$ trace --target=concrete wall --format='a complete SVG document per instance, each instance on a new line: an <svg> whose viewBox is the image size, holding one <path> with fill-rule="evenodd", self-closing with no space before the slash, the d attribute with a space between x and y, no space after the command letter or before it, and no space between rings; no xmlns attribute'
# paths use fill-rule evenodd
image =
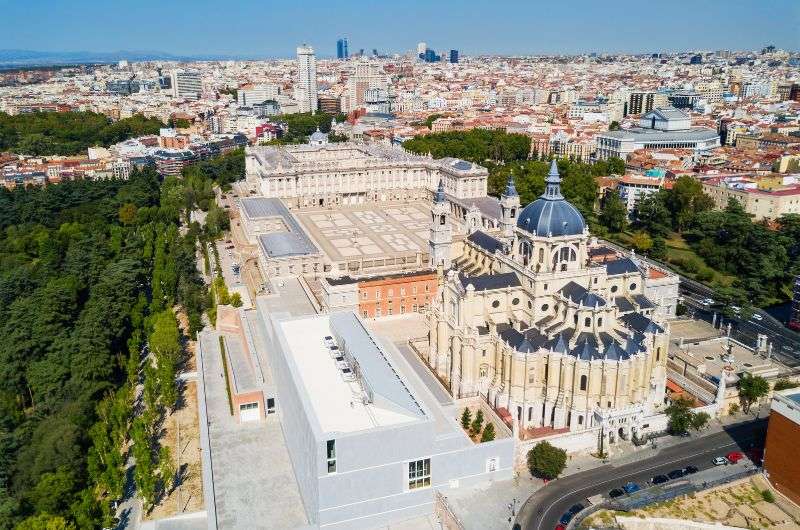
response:
<svg viewBox="0 0 800 530"><path fill-rule="evenodd" d="M735 527L719 524L721 523L704 523L679 519L659 518L651 518L627 517L617 516L616 520L619 525L626 530L741 530L740 527Z"/></svg>
<svg viewBox="0 0 800 530"><path fill-rule="evenodd" d="M283 431L293 468L309 521L316 524L319 505L319 486L316 478L320 464L318 460L319 452L319 443L315 436L314 429L309 420L310 416L305 409L305 402L295 386L291 360L284 357L283 352L288 350L288 346L276 335L274 330L280 315L274 315L266 327L270 329L267 338L269 359L277 392L276 409Z"/></svg>

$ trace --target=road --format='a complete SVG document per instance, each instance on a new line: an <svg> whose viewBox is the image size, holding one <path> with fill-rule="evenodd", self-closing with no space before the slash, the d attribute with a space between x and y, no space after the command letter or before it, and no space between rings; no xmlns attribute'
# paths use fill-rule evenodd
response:
<svg viewBox="0 0 800 530"><path fill-rule="evenodd" d="M558 479L537 491L527 500L518 513L514 527L523 530L553 530L559 523L559 519L570 507L579 502L587 505L586 498L601 494L606 495L611 489L620 487L627 482L632 481L643 485L653 476L691 465L703 470L713 466L711 460L717 456L722 456L731 451L750 448L753 444L761 446L766 429L766 418L731 427L723 431L688 440L684 443L664 448L656 456L620 466L611 464Z"/></svg>

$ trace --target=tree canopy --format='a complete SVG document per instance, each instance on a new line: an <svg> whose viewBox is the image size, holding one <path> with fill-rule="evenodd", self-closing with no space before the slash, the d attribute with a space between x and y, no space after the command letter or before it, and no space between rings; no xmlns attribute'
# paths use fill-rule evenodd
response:
<svg viewBox="0 0 800 530"><path fill-rule="evenodd" d="M89 147L100 145L108 146L133 137L157 133L164 124L156 118L147 118L138 114L131 117L113 121L103 114L85 111L78 112L43 112L25 113L12 116L0 112L0 151L8 151L35 156L62 155L73 155L83 152Z"/></svg>

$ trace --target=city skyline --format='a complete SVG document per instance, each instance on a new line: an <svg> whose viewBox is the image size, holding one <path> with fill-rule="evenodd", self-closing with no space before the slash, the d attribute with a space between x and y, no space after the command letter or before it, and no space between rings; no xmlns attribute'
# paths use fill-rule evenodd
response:
<svg viewBox="0 0 800 530"><path fill-rule="evenodd" d="M750 51L771 43L781 49L796 50L800 42L796 29L800 23L800 6L794 2L779 0L765 6L758 4L735 5L714 1L699 4L677 3L670 12L647 15L632 2L619 3L613 11L585 1L547 8L517 1L506 4L503 10L489 11L482 7L445 1L434 5L412 3L401 11L385 5L369 7L370 24L353 24L354 17L366 13L361 5L348 2L333 7L317 1L271 7L270 40L265 40L260 18L248 15L257 5L247 0L222 13L210 2L194 2L189 10L183 3L157 4L159 17L152 17L156 3L147 0L135 11L114 5L98 10L96 1L84 0L62 5L47 2L33 5L15 0L3 3L6 15L0 27L7 40L0 41L0 49L110 53L122 50L150 50L188 57L290 58L298 44L305 41L316 49L320 58L336 57L336 39L347 35L351 50L376 48L384 53L402 53L414 49L417 41L425 40L433 50L458 49L467 55L515 55L603 53L643 53L725 49ZM137 32L119 31L120 19ZM14 22L27 18L37 20L34 26ZM481 33L474 32L474 21L480 19Z"/></svg>

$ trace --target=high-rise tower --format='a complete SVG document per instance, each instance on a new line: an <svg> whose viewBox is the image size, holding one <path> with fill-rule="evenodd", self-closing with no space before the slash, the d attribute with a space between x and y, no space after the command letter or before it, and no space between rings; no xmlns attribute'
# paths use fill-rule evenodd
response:
<svg viewBox="0 0 800 530"><path fill-rule="evenodd" d="M348 42L347 38L341 38L337 40L337 58L341 60L349 58L348 46Z"/></svg>
<svg viewBox="0 0 800 530"><path fill-rule="evenodd" d="M451 262L450 262L452 238L452 229L450 225L448 217L449 213L449 204L445 195L444 184L443 180L440 180L438 188L435 194L432 209L432 222L430 231L429 244L431 261L431 265L435 267L442 265L444 269L449 269Z"/></svg>
<svg viewBox="0 0 800 530"><path fill-rule="evenodd" d="M298 68L298 81L295 90L295 99L298 101L299 112L314 112L318 109L315 53L312 47L304 44L297 48Z"/></svg>

